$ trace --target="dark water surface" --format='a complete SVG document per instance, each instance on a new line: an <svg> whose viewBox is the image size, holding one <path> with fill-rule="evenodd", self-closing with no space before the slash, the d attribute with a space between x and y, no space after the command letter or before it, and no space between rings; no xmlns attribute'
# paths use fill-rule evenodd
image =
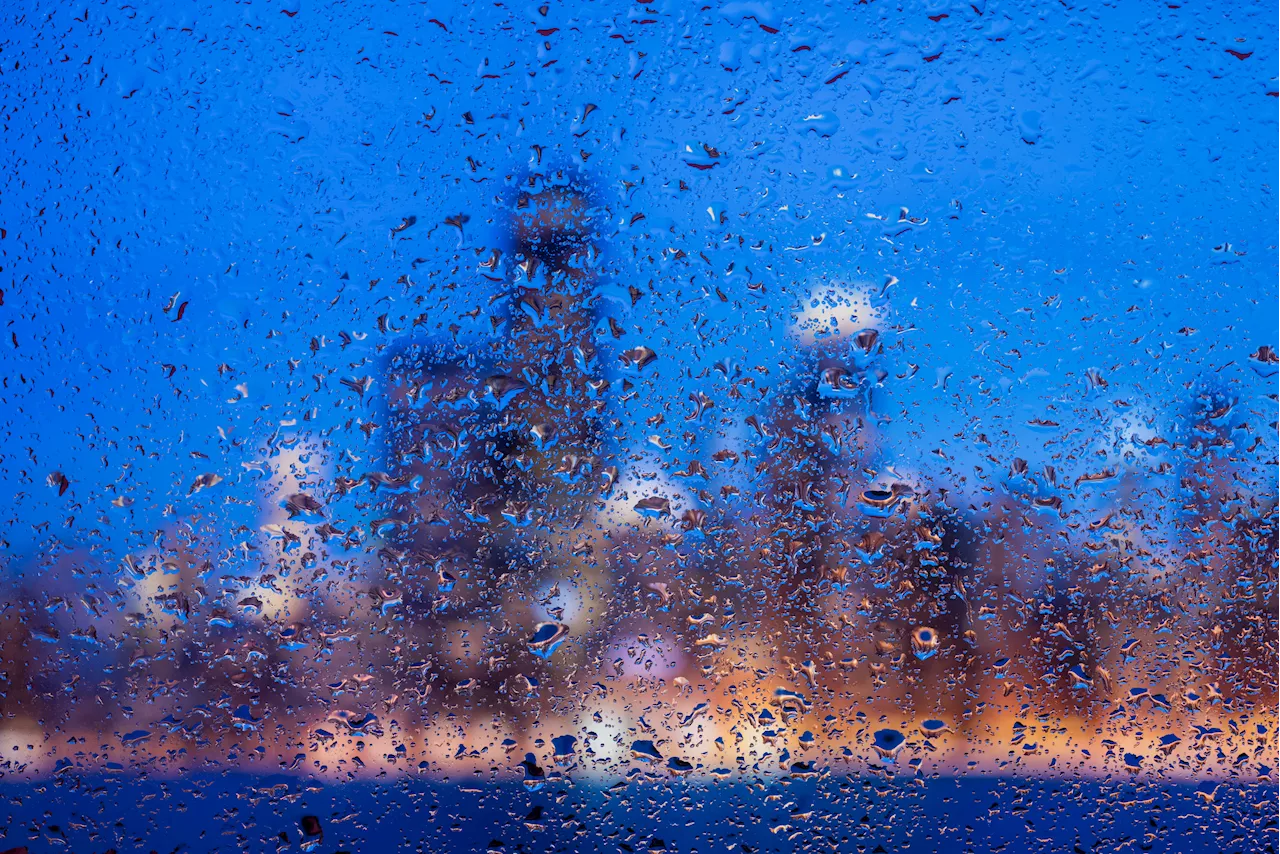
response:
<svg viewBox="0 0 1280 854"><path fill-rule="evenodd" d="M450 783L405 777L394 781L332 784L281 777L230 775L164 780L114 776L67 776L35 782L1 783L5 847L27 846L29 851L119 852L308 851L624 851L733 852L772 851L1145 851L1196 852L1275 851L1276 825L1275 789L1256 785L1037 781L1012 778L972 777L916 781L830 777L821 780L709 783L638 778L615 786L559 780L533 791L518 783Z"/></svg>

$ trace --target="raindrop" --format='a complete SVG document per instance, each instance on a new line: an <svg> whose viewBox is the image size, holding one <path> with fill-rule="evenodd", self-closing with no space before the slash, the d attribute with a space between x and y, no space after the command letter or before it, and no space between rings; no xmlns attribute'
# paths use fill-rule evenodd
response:
<svg viewBox="0 0 1280 854"><path fill-rule="evenodd" d="M873 747L882 760L889 763L894 762L897 755L905 744L905 736L899 730L887 728L877 730L874 734Z"/></svg>
<svg viewBox="0 0 1280 854"><path fill-rule="evenodd" d="M540 622L534 627L534 631L528 642L529 649L536 656L543 659L549 659L567 637L569 633L569 627L565 624L553 622Z"/></svg>
<svg viewBox="0 0 1280 854"><path fill-rule="evenodd" d="M940 644L940 637L938 631L932 627L918 626L912 632L911 639L912 649L916 657L921 660L929 659L937 650Z"/></svg>

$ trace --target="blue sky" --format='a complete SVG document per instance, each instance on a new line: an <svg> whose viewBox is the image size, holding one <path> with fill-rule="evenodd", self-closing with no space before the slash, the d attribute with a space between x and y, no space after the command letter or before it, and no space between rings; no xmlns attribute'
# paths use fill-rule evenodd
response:
<svg viewBox="0 0 1280 854"><path fill-rule="evenodd" d="M743 2L704 8L678 3L485 6L409 3L366 9L290 0L172 9L159 5L32 10L7 25L2 93L9 163L0 197L5 330L1 491L11 495L4 538L11 557L33 556L53 536L116 560L171 521L225 500L189 488L206 471L248 484L278 451L280 424L306 416L333 441L329 455L369 453L352 421L376 420L376 406L341 387L339 378L377 373L378 318L428 314L434 326L460 325L459 350L486 336L487 316L466 317L502 289L477 266L500 237L511 180L544 163L569 164L593 180L606 216L603 291L637 285L648 295L629 315L628 345L647 344L661 356L640 398L617 406L619 450L643 443L647 416L696 392L724 393L711 366L726 359L782 377L807 370L793 324L813 291L832 284L869 295L889 377L875 399L884 434L883 464L952 482L986 456L1056 462L1070 476L1095 468L1100 432L1129 431L1128 417L1168 434L1198 383L1223 382L1264 447L1252 459L1275 460L1275 379L1250 354L1277 341L1275 11L1272 5L913 3L902 8ZM1257 489L1274 492L1274 465L1253 469ZM58 470L72 481L64 496L45 482ZM1105 393L1090 393L1089 368L1107 378ZM394 237L390 229L412 214L419 223ZM1052 437L1028 421L1062 424Z"/></svg>

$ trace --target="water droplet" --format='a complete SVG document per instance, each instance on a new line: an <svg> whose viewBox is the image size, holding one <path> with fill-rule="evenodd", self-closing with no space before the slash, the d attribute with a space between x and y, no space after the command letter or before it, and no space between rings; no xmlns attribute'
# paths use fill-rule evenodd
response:
<svg viewBox="0 0 1280 854"><path fill-rule="evenodd" d="M904 745L906 740L902 732L896 729L885 728L877 730L874 734L873 746L878 755L886 762L892 763Z"/></svg>
<svg viewBox="0 0 1280 854"><path fill-rule="evenodd" d="M937 630L931 627L919 626L913 630L911 638L912 649L916 657L921 660L929 659L937 650L940 644L940 636Z"/></svg>
<svg viewBox="0 0 1280 854"><path fill-rule="evenodd" d="M920 729L923 734L928 737L935 737L951 731L949 725L944 721L937 719L930 719L920 723Z"/></svg>
<svg viewBox="0 0 1280 854"><path fill-rule="evenodd" d="M647 762L657 762L662 760L662 755L655 746L653 740L635 740L631 746L631 755L636 759Z"/></svg>
<svg viewBox="0 0 1280 854"><path fill-rule="evenodd" d="M535 626L534 631L528 642L528 647L533 654L543 659L549 659L567 637L570 631L567 625L555 622L540 622Z"/></svg>

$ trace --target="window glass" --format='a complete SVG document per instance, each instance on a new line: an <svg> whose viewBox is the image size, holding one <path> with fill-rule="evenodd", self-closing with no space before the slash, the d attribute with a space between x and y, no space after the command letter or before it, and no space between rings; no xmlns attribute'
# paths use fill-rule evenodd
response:
<svg viewBox="0 0 1280 854"><path fill-rule="evenodd" d="M1277 829L1277 59L1275 3L871 2L435 2L112 3L11 3L0 27L0 369L0 647L0 851L1274 851Z"/></svg>

